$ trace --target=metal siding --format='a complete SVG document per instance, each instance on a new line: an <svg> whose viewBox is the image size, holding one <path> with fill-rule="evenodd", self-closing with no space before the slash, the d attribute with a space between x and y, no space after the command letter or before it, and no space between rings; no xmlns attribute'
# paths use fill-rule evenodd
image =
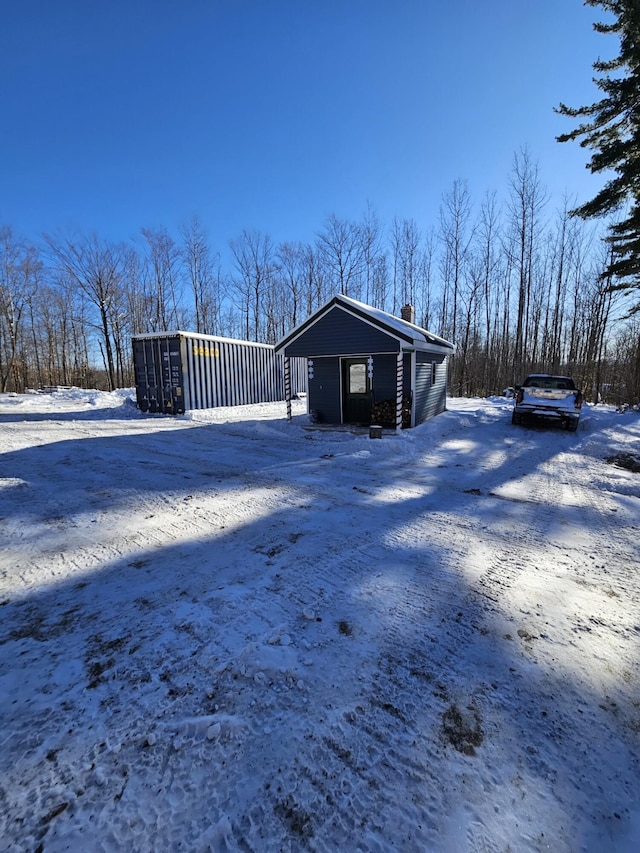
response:
<svg viewBox="0 0 640 853"><path fill-rule="evenodd" d="M358 355L362 354L399 351L400 344L398 340L362 320L357 318L337 307L334 307L285 348L285 355L303 357L342 355Z"/></svg>
<svg viewBox="0 0 640 853"><path fill-rule="evenodd" d="M237 346L235 343L229 345L229 373L230 377L229 392L229 400L228 405L244 405L245 401L239 392L238 383Z"/></svg>
<svg viewBox="0 0 640 853"><path fill-rule="evenodd" d="M306 358L295 357L289 359L290 365L290 371L291 393L292 397L296 397L301 393L306 393L308 389L308 367ZM284 361L277 357L273 369L275 376L275 388L277 396L276 399L283 399L285 394L284 387Z"/></svg>
<svg viewBox="0 0 640 853"><path fill-rule="evenodd" d="M236 404L243 404L243 401L238 400L237 387L236 358L236 344L229 344L227 348L228 366L228 374L229 378L228 389L228 396L226 405L232 406Z"/></svg>
<svg viewBox="0 0 640 853"><path fill-rule="evenodd" d="M274 401L284 398L284 384L283 379L284 361L284 357L266 357L266 353L260 354L260 367L256 374L258 384L258 388L260 395L266 397L268 401Z"/></svg>
<svg viewBox="0 0 640 853"><path fill-rule="evenodd" d="M152 348L153 352L152 358L155 366L156 376L155 390L156 398L156 411L160 412L164 412L164 381L163 358L164 353L163 344L166 339L163 338L155 340Z"/></svg>
<svg viewBox="0 0 640 853"><path fill-rule="evenodd" d="M309 412L315 412L319 422L332 423L342 423L340 366L340 358L334 357L313 358L314 375L313 379L308 380L308 404Z"/></svg>
<svg viewBox="0 0 640 853"><path fill-rule="evenodd" d="M197 363L198 365L197 373L198 391L198 408L204 408L208 407L209 401L207 397L207 381L208 363L209 357L199 350L201 347L204 351L204 343L200 338L197 343L198 347Z"/></svg>
<svg viewBox="0 0 640 853"><path fill-rule="evenodd" d="M226 343L220 347L221 366L223 373L223 394L220 403L223 406L229 406L232 398L232 372L231 365L230 344Z"/></svg>
<svg viewBox="0 0 640 853"><path fill-rule="evenodd" d="M202 408L204 403L202 393L202 360L198 352L199 344L198 339L192 339L189 343L192 355L192 368L193 372L191 385L193 389L192 404L193 408Z"/></svg>
<svg viewBox="0 0 640 853"><path fill-rule="evenodd" d="M208 404L207 393L207 383L208 361L208 356L199 351L197 359L198 369L197 373L198 385L198 408L206 408ZM200 346L204 347L201 341L198 342L200 350Z"/></svg>
<svg viewBox="0 0 640 853"><path fill-rule="evenodd" d="M191 396L191 404L193 408L201 408L203 404L201 388L201 360L197 351L198 345L197 340L191 340L188 344L191 354L192 359L190 380Z"/></svg>
<svg viewBox="0 0 640 853"><path fill-rule="evenodd" d="M274 400L281 399L286 396L284 392L284 355L281 359L277 357L272 360L270 364L265 365L265 381L267 381L267 377L272 390ZM293 371L290 369L290 377L293 378Z"/></svg>
<svg viewBox="0 0 640 853"><path fill-rule="evenodd" d="M265 386L261 387L261 371L262 367L261 362L262 360L259 355L255 350L247 350L246 353L248 355L250 368L248 377L249 382L245 384L246 389L249 396L254 399L268 396L268 390Z"/></svg>
<svg viewBox="0 0 640 853"><path fill-rule="evenodd" d="M183 385L182 392L184 400L184 411L189 410L189 395L188 378L189 374L188 367L188 347L185 339L182 335L179 340L181 362L182 366L182 379Z"/></svg>
<svg viewBox="0 0 640 853"><path fill-rule="evenodd" d="M254 349L249 351L251 357L252 367L249 377L249 390L253 397L266 397L265 403L269 402L268 398L270 394L270 390L264 380L264 354L256 352Z"/></svg>
<svg viewBox="0 0 640 853"><path fill-rule="evenodd" d="M149 397L150 407L149 409L153 414L161 410L161 400L162 396L161 387L161 365L159 362L159 355L158 342L154 340L149 345L146 351L147 355L147 360L150 367L149 380Z"/></svg>
<svg viewBox="0 0 640 853"><path fill-rule="evenodd" d="M235 363L236 367L236 392L243 405L248 404L251 400L249 384L246 380L250 380L251 374L250 356L251 351L242 347L236 346L236 350L235 355L236 359Z"/></svg>
<svg viewBox="0 0 640 853"><path fill-rule="evenodd" d="M236 385L237 393L242 401L242 406L252 402L250 392L249 383L245 380L250 379L251 375L250 357L251 351L242 347L236 346Z"/></svg>
<svg viewBox="0 0 640 853"><path fill-rule="evenodd" d="M284 386L278 371L279 362L281 362L281 371L284 371L284 355L282 359L272 358L267 359L264 355L260 357L262 362L257 377L259 381L261 395L268 396L269 401L273 401L284 398Z"/></svg>
<svg viewBox="0 0 640 853"><path fill-rule="evenodd" d="M262 354L252 349L246 351L249 358L249 362L250 368L248 377L249 381L246 385L247 392L252 400L263 399L268 403L269 391L267 386L262 383L262 363L263 359Z"/></svg>
<svg viewBox="0 0 640 853"><path fill-rule="evenodd" d="M190 405L192 409L203 409L212 407L216 405L215 386L216 358L214 354L217 347L210 339L202 336L189 336L186 342L186 348L190 352L189 367L189 384L192 391Z"/></svg>
<svg viewBox="0 0 640 853"><path fill-rule="evenodd" d="M184 399L184 388L182 354L180 337L175 337L168 340L168 389L170 396L170 410L177 414L181 414L185 412Z"/></svg>
<svg viewBox="0 0 640 853"><path fill-rule="evenodd" d="M284 400L283 364L285 355L275 353L275 347L221 338L184 333L137 336L132 342L137 402L142 411L176 413L187 410ZM307 375L306 358L292 358L291 362L292 394L296 395L307 390Z"/></svg>
<svg viewBox="0 0 640 853"><path fill-rule="evenodd" d="M253 380L252 392L255 397L264 399L266 401L272 401L275 389L275 374L270 376L269 366L264 352L256 352L252 355L256 366L252 372Z"/></svg>
<svg viewBox="0 0 640 853"><path fill-rule="evenodd" d="M225 343L221 343L219 350L219 359L220 357L219 369L221 374L222 392L217 406L228 406L229 382L229 378L228 374L229 370L229 363L228 352L229 344Z"/></svg>
<svg viewBox="0 0 640 853"><path fill-rule="evenodd" d="M215 356L211 354L211 348L209 348L209 356L205 355L202 360L202 366L203 394L202 399L204 407L208 408L212 407L214 401L213 396L213 377Z"/></svg>
<svg viewBox="0 0 640 853"><path fill-rule="evenodd" d="M188 342L183 338L181 341L181 348L183 368L184 395L185 399L185 411L189 410L191 406L191 396L190 377L191 373L190 366L190 356Z"/></svg>
<svg viewBox="0 0 640 853"><path fill-rule="evenodd" d="M267 353L264 351L255 353L256 362L255 381L255 388L254 393L256 397L263 398L269 402L284 398L284 394L278 395L279 387L276 359L271 357L267 358Z"/></svg>
<svg viewBox="0 0 640 853"><path fill-rule="evenodd" d="M219 395L218 389L219 385L220 363L220 355L219 344L216 342L211 342L209 348L209 356L206 367L207 373L207 407L214 407L218 405Z"/></svg>
<svg viewBox="0 0 640 853"><path fill-rule="evenodd" d="M211 380L212 398L211 407L218 407L224 405L225 388L223 363L224 353L224 344L221 342L216 342L214 352L217 352L213 359Z"/></svg>
<svg viewBox="0 0 640 853"><path fill-rule="evenodd" d="M251 382L253 378L252 373L252 367L251 350L247 348L236 346L236 386L238 398L242 400L242 406L252 402Z"/></svg>
<svg viewBox="0 0 640 853"><path fill-rule="evenodd" d="M132 347L134 367L134 374L136 386L136 399L138 407L144 412L148 411L149 407L149 399L148 395L149 387L149 378L147 361L146 356L146 341L133 340Z"/></svg>
<svg viewBox="0 0 640 853"><path fill-rule="evenodd" d="M297 394L307 392L308 379L307 358L293 358L290 360L291 368L292 393Z"/></svg>

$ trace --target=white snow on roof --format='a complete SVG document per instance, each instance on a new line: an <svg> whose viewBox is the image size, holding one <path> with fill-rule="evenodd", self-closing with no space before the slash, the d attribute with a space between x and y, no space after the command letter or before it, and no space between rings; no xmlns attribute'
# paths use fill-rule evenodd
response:
<svg viewBox="0 0 640 853"><path fill-rule="evenodd" d="M450 350L455 350L454 344L416 325L403 320L380 309L375 308L350 297L339 294L332 298L312 315L301 322L276 345L276 350L280 349L284 343L292 341L310 325L310 320L316 317L321 317L336 305L341 306L345 310L353 310L359 315L364 314L370 318L373 323L384 325L392 334L396 333L405 339L408 335L418 349L426 346L439 347L445 347Z"/></svg>
<svg viewBox="0 0 640 853"><path fill-rule="evenodd" d="M195 332L189 332L181 330L163 331L147 333L143 333L132 335L132 340L146 340L150 339L184 337L189 339L204 340L233 344L237 344L245 346L260 347L269 349L273 349L273 345L244 340L218 336L208 335Z"/></svg>
<svg viewBox="0 0 640 853"><path fill-rule="evenodd" d="M389 327L404 336L410 335L416 344L432 343L441 345L450 348L454 348L451 343L418 326L379 309L373 307L343 295L339 295L335 298L347 306L351 306L368 315L373 319Z"/></svg>

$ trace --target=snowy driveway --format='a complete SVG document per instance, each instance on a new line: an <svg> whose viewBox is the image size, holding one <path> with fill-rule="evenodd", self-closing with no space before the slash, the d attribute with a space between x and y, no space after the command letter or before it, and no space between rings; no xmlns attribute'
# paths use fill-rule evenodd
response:
<svg viewBox="0 0 640 853"><path fill-rule="evenodd" d="M640 416L586 406L578 433L513 427L505 400L450 400L449 411L417 429L371 441L366 435L308 430L302 408L287 425L282 404L202 412L175 419L140 415L126 393L69 392L45 397L0 397L0 850L85 851L538 851L636 851L640 846L640 595L640 474L606 463L607 457L640 449Z"/></svg>

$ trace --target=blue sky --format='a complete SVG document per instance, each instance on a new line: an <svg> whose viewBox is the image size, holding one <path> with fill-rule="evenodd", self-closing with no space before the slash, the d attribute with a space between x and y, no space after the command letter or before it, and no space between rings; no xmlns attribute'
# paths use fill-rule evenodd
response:
<svg viewBox="0 0 640 853"><path fill-rule="evenodd" d="M466 179L475 200L491 189L504 197L515 152L526 145L556 206L566 192L584 202L602 183L585 169L589 154L576 143L558 144L554 137L573 125L552 110L561 100L574 107L597 100L591 63L618 52L616 39L592 32L592 23L603 15L576 0L185 0L22 0L3 4L0 47L0 221L27 238L74 229L116 240L134 238L142 228L166 227L173 233L195 213L209 231L214 247L224 246L245 227L269 233L274 240L313 240L328 214L359 220L369 202L383 221L412 217L422 229L436 224L441 199L457 179Z"/></svg>

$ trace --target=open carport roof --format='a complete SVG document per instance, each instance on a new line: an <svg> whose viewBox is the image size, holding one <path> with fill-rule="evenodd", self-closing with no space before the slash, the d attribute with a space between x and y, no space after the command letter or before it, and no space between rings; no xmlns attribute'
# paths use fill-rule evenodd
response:
<svg viewBox="0 0 640 853"><path fill-rule="evenodd" d="M456 347L452 343L416 325L378 309L341 294L338 294L277 343L276 347L277 351L283 350L335 307L339 308L372 325L389 335L404 342L417 349L431 349L436 346L453 351Z"/></svg>

